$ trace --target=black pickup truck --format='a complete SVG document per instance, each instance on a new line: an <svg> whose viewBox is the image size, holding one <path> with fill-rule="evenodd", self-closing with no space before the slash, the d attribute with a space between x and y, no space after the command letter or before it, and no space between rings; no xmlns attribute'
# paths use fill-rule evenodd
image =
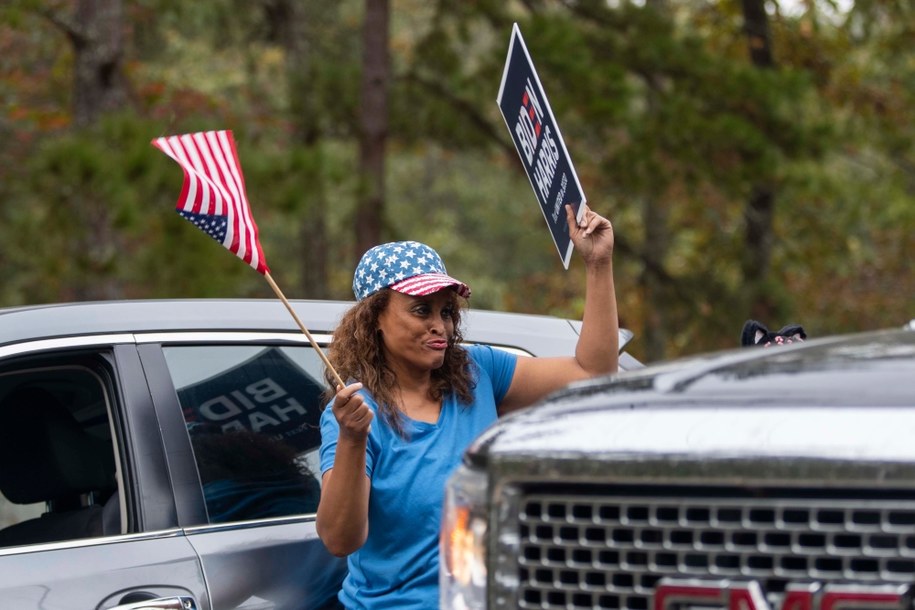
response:
<svg viewBox="0 0 915 610"><path fill-rule="evenodd" d="M776 610L911 610L915 568L915 331L903 329L813 340L788 346L755 347L662 364L570 386L537 406L500 420L473 444L448 486L442 539L441 608L448 609Z"/></svg>

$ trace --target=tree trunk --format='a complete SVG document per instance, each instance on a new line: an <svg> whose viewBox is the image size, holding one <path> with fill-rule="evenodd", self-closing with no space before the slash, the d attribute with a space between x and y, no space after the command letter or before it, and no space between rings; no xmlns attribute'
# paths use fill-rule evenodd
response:
<svg viewBox="0 0 915 610"><path fill-rule="evenodd" d="M274 0L265 4L268 21L285 52L289 96L290 120L294 130L296 145L303 147L316 158L320 158L323 136L317 117L320 111L313 85L314 66L322 58L314 56L313 50L320 26L335 10L332 0L302 3L297 0ZM303 200L295 212L299 215L299 246L301 250L302 265L298 283L298 294L304 298L323 299L330 297L327 264L328 244L326 214L327 202L322 163L310 165L313 169L302 176L303 188Z"/></svg>
<svg viewBox="0 0 915 610"><path fill-rule="evenodd" d="M124 108L128 101L126 80L123 70L124 42L124 14L122 0L77 0L73 18L48 8L41 13L68 37L72 45L74 55L73 90L73 123L78 128L91 127L104 115ZM73 258L79 267L76 277L62 288L62 297L74 300L114 299L123 297L123 287L114 271L115 257L120 249L112 224L110 202L90 197L88 203L82 195L75 195L63 201L71 210L73 217L83 219L84 230L74 230L71 239Z"/></svg>
<svg viewBox="0 0 915 610"><path fill-rule="evenodd" d="M384 203L385 143L387 132L387 86L389 78L389 55L388 48L389 0L366 0L366 12L363 33L363 69L361 87L361 95L359 143L361 183L362 187L355 219L357 257L380 242Z"/></svg>
<svg viewBox="0 0 915 610"><path fill-rule="evenodd" d="M749 300L749 316L767 323L775 313L775 304L766 288L772 249L774 216L776 196L772 184L758 181L753 187L744 211L745 225L745 250L742 262L744 284ZM768 19L765 9L765 0L741 0L749 54L753 65L760 69L773 69L775 65L771 44Z"/></svg>
<svg viewBox="0 0 915 610"><path fill-rule="evenodd" d="M645 347L645 357L649 362L663 360L666 356L666 344L668 335L666 310L667 304L664 288L665 279L661 277L669 247L668 212L661 197L652 190L642 203L642 221L645 233L645 243L643 249L644 263L638 279L643 293L645 312L642 333L640 341ZM654 115L659 112L661 85L655 75L650 75L646 78L647 90L647 114ZM645 5L661 14L668 9L667 0L648 0Z"/></svg>
<svg viewBox="0 0 915 610"><path fill-rule="evenodd" d="M768 18L765 9L765 0L742 0L742 7L744 18L744 28L747 39L750 56L753 65L760 68L771 68L775 66L771 46Z"/></svg>
<svg viewBox="0 0 915 610"><path fill-rule="evenodd" d="M643 250L644 264L639 276L639 283L642 289L645 307L644 324L640 341L645 347L645 359L650 362L666 359L666 346L668 331L666 309L668 305L664 285L664 280L661 276L667 254L669 241L667 226L667 211L657 197L650 196L643 201L642 216L645 234L645 244Z"/></svg>
<svg viewBox="0 0 915 610"><path fill-rule="evenodd" d="M123 69L123 9L122 0L79 0L76 9L74 26L67 31L74 48L74 78L73 107L74 123L80 127L93 124L101 115L124 108L127 102L127 89Z"/></svg>

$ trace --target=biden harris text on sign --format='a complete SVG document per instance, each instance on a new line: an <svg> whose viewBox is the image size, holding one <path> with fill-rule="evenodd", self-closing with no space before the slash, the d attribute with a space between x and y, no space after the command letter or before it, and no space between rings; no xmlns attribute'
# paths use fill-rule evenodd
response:
<svg viewBox="0 0 915 610"><path fill-rule="evenodd" d="M586 200L576 173L555 119L517 24L513 28L505 66L497 100L502 114L530 181L564 266L568 268L573 245L569 237L564 205L572 204L577 220L582 213Z"/></svg>

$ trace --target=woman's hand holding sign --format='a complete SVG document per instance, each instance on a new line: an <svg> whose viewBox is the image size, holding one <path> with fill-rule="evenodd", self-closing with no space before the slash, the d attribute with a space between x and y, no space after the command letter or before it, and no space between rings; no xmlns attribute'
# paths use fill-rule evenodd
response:
<svg viewBox="0 0 915 610"><path fill-rule="evenodd" d="M611 265L614 245L614 234L611 222L607 219L594 212L584 204L585 210L580 221L576 222L572 205L566 205L566 212L570 238L588 266Z"/></svg>

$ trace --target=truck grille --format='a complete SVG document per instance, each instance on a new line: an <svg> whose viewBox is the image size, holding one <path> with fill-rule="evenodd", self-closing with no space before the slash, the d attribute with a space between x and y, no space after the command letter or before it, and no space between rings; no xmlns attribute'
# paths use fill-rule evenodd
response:
<svg viewBox="0 0 915 610"><path fill-rule="evenodd" d="M903 497L875 497L873 492L860 494L862 499L848 500L847 490L839 497L788 490L755 490L752 496L724 490L683 491L683 495L647 489L609 490L605 487L551 488L540 485L523 490L515 499L517 511L501 525L500 538L513 540L511 553L498 549L496 582L509 583L514 591L498 597L509 607L528 608L650 610L653 590L660 578L738 578L758 581L769 594L781 594L790 581L911 583L915 577L915 500Z"/></svg>

